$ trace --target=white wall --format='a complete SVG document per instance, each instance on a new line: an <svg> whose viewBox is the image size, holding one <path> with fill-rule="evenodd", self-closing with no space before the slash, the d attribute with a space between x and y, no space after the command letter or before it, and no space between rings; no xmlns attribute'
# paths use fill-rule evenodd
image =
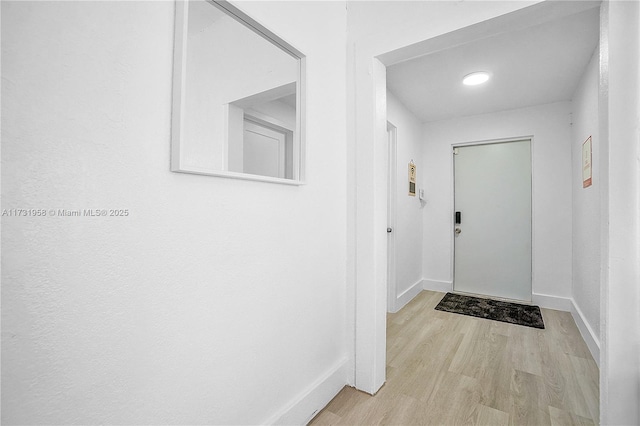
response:
<svg viewBox="0 0 640 426"><path fill-rule="evenodd" d="M552 104L424 124L424 180L427 203L424 216L424 275L427 287L431 281L436 286L452 283L453 237L453 193L452 144L466 143L532 136L532 143L533 253L533 267L532 288L535 301L547 306L551 303L565 303L564 299L571 297L571 185L570 102Z"/></svg>
<svg viewBox="0 0 640 426"><path fill-rule="evenodd" d="M238 6L308 55L307 186L293 186L173 173L169 171L174 2L2 2L2 208L75 209L129 209L128 217L2 217L2 422L6 424L228 424L301 423L331 398L346 382L345 242L346 238L345 3L243 3Z"/></svg>
<svg viewBox="0 0 640 426"><path fill-rule="evenodd" d="M571 129L572 147L572 236L572 296L579 315L587 327L586 341L593 340L596 344L595 351L599 343L600 313L600 267L601 245L599 228L600 224L600 198L601 184L599 163L600 159L600 144L598 118L599 50L596 49L579 83L572 100L572 125ZM583 189L582 174L582 146L588 137L592 137L592 186ZM597 350L593 357L598 360Z"/></svg>
<svg viewBox="0 0 640 426"><path fill-rule="evenodd" d="M640 196L640 2L609 1L602 4L603 14L601 39L608 43L608 50L603 51L601 69L601 149L604 165L608 170L608 176L603 181L601 226L603 230L603 275L601 296L603 317L600 334L602 347L600 365L601 424L612 425L640 425L640 325Z"/></svg>
<svg viewBox="0 0 640 426"><path fill-rule="evenodd" d="M424 210L417 194L413 196L408 196L408 164L412 159L416 165L417 177L417 189L422 188L422 177L424 173L424 169L422 161L422 152L421 123L393 94L387 91L387 120L397 128L396 133L397 148L396 153L396 215L394 229L396 256L395 298L389 306L392 312L396 312L400 309L422 290L422 244L423 224L422 215Z"/></svg>

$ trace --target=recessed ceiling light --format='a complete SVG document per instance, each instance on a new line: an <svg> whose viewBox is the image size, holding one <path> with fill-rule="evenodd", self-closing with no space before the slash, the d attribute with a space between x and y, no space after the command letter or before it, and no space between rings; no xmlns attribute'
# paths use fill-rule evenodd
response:
<svg viewBox="0 0 640 426"><path fill-rule="evenodd" d="M478 71L480 72L474 72L465 76L463 80L463 84L468 85L478 85L486 82L489 78L489 73L482 71Z"/></svg>

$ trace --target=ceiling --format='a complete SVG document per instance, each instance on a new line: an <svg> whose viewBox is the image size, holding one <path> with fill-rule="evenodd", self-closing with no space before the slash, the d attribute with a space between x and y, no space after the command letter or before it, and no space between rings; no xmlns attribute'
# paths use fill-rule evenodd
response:
<svg viewBox="0 0 640 426"><path fill-rule="evenodd" d="M529 26L522 23L507 31L493 30L494 35L481 37L402 62L387 66L387 88L424 123L457 117L481 114L567 100L571 99L579 81L598 44L599 36L599 7L592 8ZM481 86L463 86L462 78L473 71L488 71L492 78ZM501 25L497 19L495 25Z"/></svg>

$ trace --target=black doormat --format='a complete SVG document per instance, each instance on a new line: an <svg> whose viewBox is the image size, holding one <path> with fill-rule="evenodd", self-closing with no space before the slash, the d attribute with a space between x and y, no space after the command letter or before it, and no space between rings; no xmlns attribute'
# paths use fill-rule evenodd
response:
<svg viewBox="0 0 640 426"><path fill-rule="evenodd" d="M528 305L489 299L473 297L459 294L447 293L435 308L437 310L471 316L488 319L536 328L544 329L544 323L539 306Z"/></svg>

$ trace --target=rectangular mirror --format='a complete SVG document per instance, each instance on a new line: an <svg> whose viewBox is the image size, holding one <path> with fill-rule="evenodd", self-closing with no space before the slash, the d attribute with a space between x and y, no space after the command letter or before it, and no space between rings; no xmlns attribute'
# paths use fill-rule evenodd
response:
<svg viewBox="0 0 640 426"><path fill-rule="evenodd" d="M176 1L172 128L171 171L293 184L300 184L303 180L304 155L303 134L303 96L304 56L296 49L226 1L200 0Z"/></svg>

